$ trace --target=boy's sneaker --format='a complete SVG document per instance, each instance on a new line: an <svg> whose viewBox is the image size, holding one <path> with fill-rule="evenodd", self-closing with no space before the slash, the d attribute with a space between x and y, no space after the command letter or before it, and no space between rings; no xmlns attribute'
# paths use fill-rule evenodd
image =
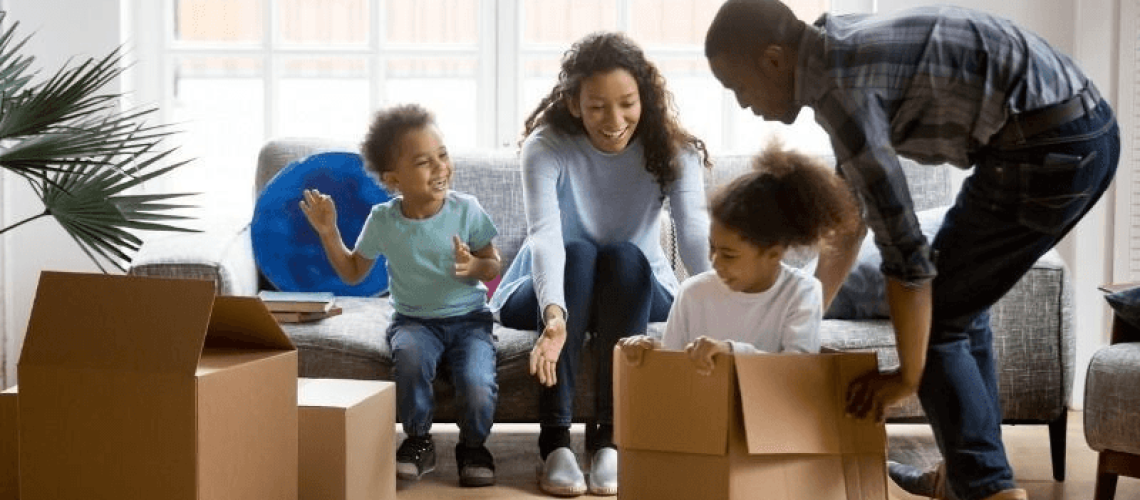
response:
<svg viewBox="0 0 1140 500"><path fill-rule="evenodd" d="M493 457L487 448L482 445L472 448L461 443L457 443L455 450L455 454L460 483L464 487L474 487L489 486L495 484L495 469Z"/></svg>
<svg viewBox="0 0 1140 500"><path fill-rule="evenodd" d="M397 449L396 458L397 479L414 481L419 479L425 474L435 469L436 459L434 443L430 435L422 436L408 436Z"/></svg>

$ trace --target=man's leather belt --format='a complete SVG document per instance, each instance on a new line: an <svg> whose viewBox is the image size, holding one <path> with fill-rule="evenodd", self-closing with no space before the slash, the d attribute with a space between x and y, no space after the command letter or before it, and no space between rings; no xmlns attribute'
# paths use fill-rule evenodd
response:
<svg viewBox="0 0 1140 500"><path fill-rule="evenodd" d="M1013 145L1076 119L1080 118L1097 107L1100 101L1100 96L1096 89L1090 85L1076 95L1060 103L1010 116L1005 125L992 137L990 145Z"/></svg>

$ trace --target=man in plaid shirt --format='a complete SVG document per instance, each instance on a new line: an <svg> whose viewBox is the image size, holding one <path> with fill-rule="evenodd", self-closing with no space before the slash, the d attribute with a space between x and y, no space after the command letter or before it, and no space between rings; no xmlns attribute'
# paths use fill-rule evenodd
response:
<svg viewBox="0 0 1140 500"><path fill-rule="evenodd" d="M735 95L740 105L767 120L791 123L806 105L831 139L839 171L863 202L865 220L882 255L888 300L901 363L896 371L865 376L850 385L847 410L855 416L883 419L885 407L917 391L945 459L942 467L925 473L894 463L890 474L905 490L938 498L1005 500L1027 498L1015 482L1001 439L1001 411L993 360L989 309L1090 210L1111 182L1119 157L1119 131L1112 111L1087 76L1066 56L1035 34L1007 20L981 12L948 6L914 8L889 16L825 15L809 26L778 0L727 0L708 29L705 48L714 76ZM921 233L898 157L902 156L924 164L949 164L972 171L932 242ZM822 252L816 274L824 285L825 307L834 297L856 257L863 232L841 236Z"/></svg>

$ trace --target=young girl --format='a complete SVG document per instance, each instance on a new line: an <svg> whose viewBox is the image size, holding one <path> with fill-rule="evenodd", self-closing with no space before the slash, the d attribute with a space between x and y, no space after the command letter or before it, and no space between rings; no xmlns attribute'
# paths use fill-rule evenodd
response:
<svg viewBox="0 0 1140 500"><path fill-rule="evenodd" d="M373 207L352 252L346 248L337 229L335 207L331 198L314 190L306 190L300 207L320 237L329 259L341 279L352 284L364 278L380 254L386 255L390 280L390 299L395 312L387 333L392 352L397 393L397 411L407 437L397 451L397 478L414 480L435 468L435 449L430 433L434 403L432 385L438 363L445 358L452 368L454 384L464 410L455 454L462 486L486 486L494 483L494 460L484 444L491 427L497 400L495 350L492 340L493 318L486 304L486 283L500 274L501 260L491 240L498 232L475 198L449 190L453 167L432 115L418 105L403 105L379 112L374 120L362 148L366 168L399 196Z"/></svg>
<svg viewBox="0 0 1140 500"><path fill-rule="evenodd" d="M826 234L858 220L855 202L845 183L821 162L804 154L783 150L775 142L754 159L755 171L733 180L715 195L711 202L710 256L713 270L694 276L683 283L672 308L661 341L644 335L623 339L620 345L627 360L636 366L647 348L685 349L699 373L710 374L716 354L763 352L819 352L823 297L821 283L809 273L781 262L789 248L817 245Z"/></svg>

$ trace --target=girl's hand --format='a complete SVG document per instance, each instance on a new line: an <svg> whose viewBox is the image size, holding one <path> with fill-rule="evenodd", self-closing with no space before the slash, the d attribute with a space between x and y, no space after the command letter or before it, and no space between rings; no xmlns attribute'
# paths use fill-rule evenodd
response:
<svg viewBox="0 0 1140 500"><path fill-rule="evenodd" d="M303 198L299 203L301 209L310 224L319 234L323 234L336 227L336 212L335 205L330 196L321 193L315 189L307 189L303 191Z"/></svg>
<svg viewBox="0 0 1140 500"><path fill-rule="evenodd" d="M458 235L453 235L453 241L455 261L454 271L456 276L462 278L468 278L477 277L477 270L474 264L474 259L469 247L460 239Z"/></svg>
<svg viewBox="0 0 1140 500"><path fill-rule="evenodd" d="M530 373L536 376L541 384L548 387L554 386L557 382L557 362L566 340L566 327L565 320L560 317L547 319L545 328L535 345L530 355Z"/></svg>
<svg viewBox="0 0 1140 500"><path fill-rule="evenodd" d="M619 339L616 346L621 349L627 363L632 366L638 366L642 363L645 351L657 349L661 348L661 342L655 338L644 335L637 335Z"/></svg>
<svg viewBox="0 0 1140 500"><path fill-rule="evenodd" d="M711 375L715 366L714 357L718 354L727 354L731 353L731 348L728 342L718 340L705 336L700 336L686 346L685 350L693 364L694 364L698 373L706 376Z"/></svg>

